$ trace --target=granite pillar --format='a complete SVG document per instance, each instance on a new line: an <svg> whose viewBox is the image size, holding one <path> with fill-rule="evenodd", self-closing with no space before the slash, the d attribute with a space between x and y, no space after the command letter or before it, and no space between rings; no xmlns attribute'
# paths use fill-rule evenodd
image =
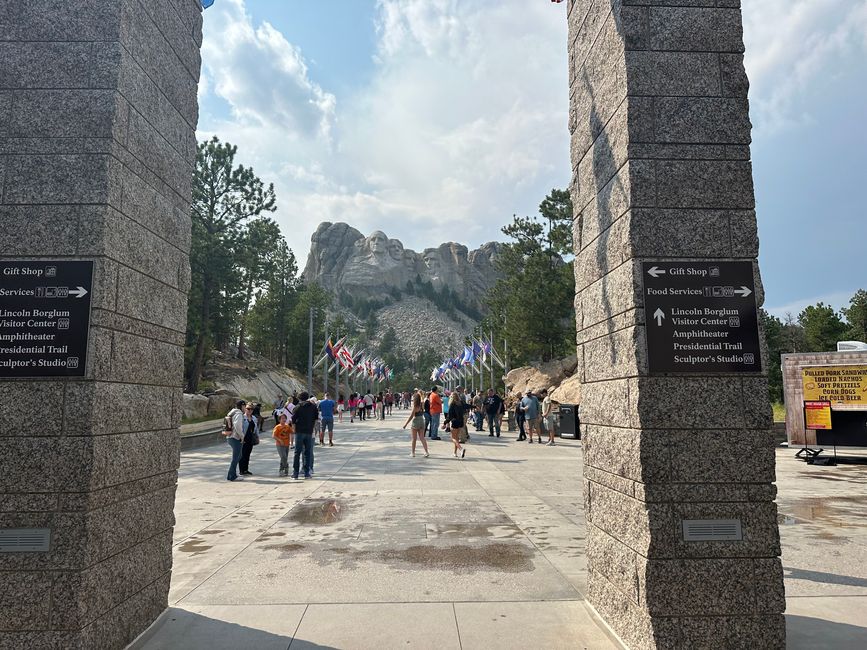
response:
<svg viewBox="0 0 867 650"><path fill-rule="evenodd" d="M785 641L783 581L775 502L774 448L766 378L763 374L651 374L648 370L641 261L675 259L752 261L760 300L757 263L758 243L750 158L750 131L739 0L573 0L569 5L570 112L578 354L582 385L589 601L629 648L784 648ZM742 540L685 542L681 523L691 519L741 520Z"/></svg>
<svg viewBox="0 0 867 650"><path fill-rule="evenodd" d="M0 476L0 530L35 528L51 531L48 552L0 552L0 648L123 648L166 608L170 576L174 497L177 477L183 357L189 270L191 176L195 159L201 8L197 0L88 0L84 2L28 1L0 3L0 252L3 259L58 259L95 261L86 374L82 378L0 380L0 454L4 459Z"/></svg>

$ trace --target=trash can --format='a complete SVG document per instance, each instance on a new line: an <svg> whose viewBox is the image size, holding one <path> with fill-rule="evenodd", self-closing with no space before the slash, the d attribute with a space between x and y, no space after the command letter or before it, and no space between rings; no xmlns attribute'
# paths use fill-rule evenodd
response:
<svg viewBox="0 0 867 650"><path fill-rule="evenodd" d="M578 405L566 404L560 404L559 411L560 437L570 439L580 439L580 423L578 415Z"/></svg>

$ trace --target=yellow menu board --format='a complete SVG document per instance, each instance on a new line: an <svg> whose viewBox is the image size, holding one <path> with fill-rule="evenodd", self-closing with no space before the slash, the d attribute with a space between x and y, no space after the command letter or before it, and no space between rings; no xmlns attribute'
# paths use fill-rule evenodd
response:
<svg viewBox="0 0 867 650"><path fill-rule="evenodd" d="M805 415L805 428L813 430L829 430L832 428L831 419L831 406L829 401L804 401Z"/></svg>
<svg viewBox="0 0 867 650"><path fill-rule="evenodd" d="M859 405L867 407L867 365L833 365L806 367L802 368L802 374L804 397L804 401L830 401L832 405L848 406Z"/></svg>

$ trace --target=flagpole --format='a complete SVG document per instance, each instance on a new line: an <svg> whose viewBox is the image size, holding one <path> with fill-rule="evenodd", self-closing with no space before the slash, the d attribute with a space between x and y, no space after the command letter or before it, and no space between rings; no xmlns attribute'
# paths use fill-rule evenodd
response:
<svg viewBox="0 0 867 650"><path fill-rule="evenodd" d="M314 323L313 308L311 305L309 313L309 334L308 357L307 391L308 393L312 392L313 362L313 325Z"/></svg>
<svg viewBox="0 0 867 650"><path fill-rule="evenodd" d="M494 373L494 369L495 363L491 363L490 370L490 374L491 382L490 386L495 389ZM493 343L493 331L491 328L490 332L490 341L492 356L493 358L493 352L494 348Z"/></svg>

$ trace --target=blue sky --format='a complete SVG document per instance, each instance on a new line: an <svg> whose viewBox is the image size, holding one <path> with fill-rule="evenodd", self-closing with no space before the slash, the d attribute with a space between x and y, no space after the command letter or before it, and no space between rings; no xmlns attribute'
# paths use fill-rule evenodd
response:
<svg viewBox="0 0 867 650"><path fill-rule="evenodd" d="M239 158L276 186L279 210L275 215L303 267L311 234L320 221L346 221L366 233L378 228L418 250L454 239L472 246L500 237L499 228L515 214L532 214L551 187L565 187L569 180L565 7L542 0L375 0L218 0L205 13L199 139L215 134L239 146ZM842 307L857 288L867 288L864 259L867 222L860 193L867 183L867 0L743 0L753 133L753 155L766 307L779 316L820 300Z"/></svg>

